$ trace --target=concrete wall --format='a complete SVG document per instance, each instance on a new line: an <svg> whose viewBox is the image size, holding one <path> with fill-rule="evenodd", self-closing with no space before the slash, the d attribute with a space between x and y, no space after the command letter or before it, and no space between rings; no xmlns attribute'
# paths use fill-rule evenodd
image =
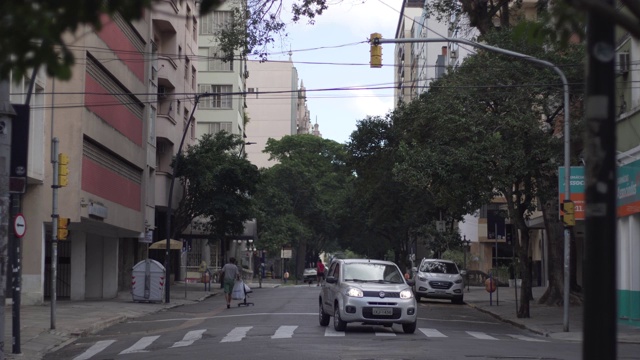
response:
<svg viewBox="0 0 640 360"><path fill-rule="evenodd" d="M102 285L103 283L102 294L102 299L109 299L117 297L118 289L118 281L120 269L118 256L119 252L119 238L105 238L102 254L103 258Z"/></svg>
<svg viewBox="0 0 640 360"><path fill-rule="evenodd" d="M86 287L86 273L87 259L86 255L87 249L87 234L83 232L79 232L74 234L71 251L71 300L84 300Z"/></svg>

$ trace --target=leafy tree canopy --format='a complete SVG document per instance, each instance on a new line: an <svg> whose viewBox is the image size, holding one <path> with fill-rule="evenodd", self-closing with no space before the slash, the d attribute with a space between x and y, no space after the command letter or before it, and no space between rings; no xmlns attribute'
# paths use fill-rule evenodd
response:
<svg viewBox="0 0 640 360"><path fill-rule="evenodd" d="M421 188L398 181L394 175L394 167L398 160L398 147L405 135L402 128L396 121L396 117L392 113L384 117L368 117L358 122L356 131L353 132L347 145L350 152L349 165L356 175L353 182L353 188L348 205L351 210L352 233L345 239L345 246L374 258L382 258L391 250L395 257L394 261L402 264L420 236L417 230L426 225L433 225L439 214L439 209L435 206L433 194Z"/></svg>
<svg viewBox="0 0 640 360"><path fill-rule="evenodd" d="M155 4L165 0L120 0L98 1L72 0L33 0L29 1L0 1L0 79L7 79L12 70L17 78L26 74L29 69L45 66L47 73L60 79L69 79L75 59L70 47L63 38L64 33L73 32L86 25L98 30L102 29L103 15L112 16L117 13L128 21L140 19L145 11L152 9ZM245 2L238 1L233 23L228 29L220 33L220 43L229 56L234 56L238 50L243 54L260 54L261 58L266 58L266 47L278 37L286 37L286 24L283 18L284 3L280 0L249 0ZM325 0L294 0L291 6L291 21L296 22L307 19L310 23L328 7ZM200 5L200 15L205 14L216 9L223 2L220 0L201 0Z"/></svg>
<svg viewBox="0 0 640 360"><path fill-rule="evenodd" d="M279 140L269 139L265 151L270 154L270 159L278 161L274 166L262 170L262 181L256 196L259 206L259 247L267 249L274 255L284 245L291 245L297 252L297 266L303 266L305 261L311 260L334 243L339 234L341 227L340 216L348 210L341 207L341 199L345 194L350 176L345 165L346 152L343 145L331 140L324 139L311 135L286 136Z"/></svg>
<svg viewBox="0 0 640 360"><path fill-rule="evenodd" d="M227 236L242 234L244 229L244 222L256 217L253 198L259 182L259 172L256 166L250 163L242 149L244 142L240 136L222 131L214 135L206 134L194 145L189 147L178 163L176 174L185 190L185 195L182 199L176 212L175 230L178 234L187 227L196 218L200 230L213 235L218 239L223 239Z"/></svg>

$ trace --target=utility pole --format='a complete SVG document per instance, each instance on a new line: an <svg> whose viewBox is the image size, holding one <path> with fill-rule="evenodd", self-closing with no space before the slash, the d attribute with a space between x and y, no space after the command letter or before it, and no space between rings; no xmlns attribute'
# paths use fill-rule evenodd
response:
<svg viewBox="0 0 640 360"><path fill-rule="evenodd" d="M165 233L166 237L165 260L165 303L170 303L170 252L171 230L172 203L173 191L175 180L175 171L178 167L185 138L199 102L200 98L204 96L209 96L212 94L206 93L201 94L197 94L195 98L194 105L188 120L183 131L182 137L178 149L171 176L168 198L168 202L166 216L166 224Z"/></svg>
<svg viewBox="0 0 640 360"><path fill-rule="evenodd" d="M9 187L10 169L12 122L15 112L10 101L8 81L1 81L0 84L0 360L5 360L4 340L5 338L5 312L7 273L7 250L9 229L10 199Z"/></svg>
<svg viewBox="0 0 640 360"><path fill-rule="evenodd" d="M615 25L609 17L604 16L596 10L590 9L587 15L587 78L585 106L586 123L585 138L586 161L585 182L586 209L585 234L585 260L583 268L583 278L589 280L584 283L584 318L583 359L617 359L617 343L616 264L616 203L617 187L616 164L615 71ZM599 0L605 6L614 8L614 0Z"/></svg>

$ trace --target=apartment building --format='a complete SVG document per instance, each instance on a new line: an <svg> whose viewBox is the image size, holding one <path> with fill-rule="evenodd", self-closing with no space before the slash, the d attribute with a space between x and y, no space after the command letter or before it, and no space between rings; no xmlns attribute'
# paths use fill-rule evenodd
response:
<svg viewBox="0 0 640 360"><path fill-rule="evenodd" d="M198 75L197 86L197 92L200 97L195 113L197 121L195 132L195 141L206 134L214 134L222 131L246 137L245 127L246 119L246 102L243 94L246 90L246 80L248 73L244 56L239 50L230 62L224 60L225 55L220 48L218 38L220 31L228 27L232 20L234 8L240 5L235 2L225 2L214 10L201 16L198 28L198 55L195 61ZM215 268L221 267L224 263L226 255L237 256L239 247L249 245L246 241L241 243L233 241L222 242L210 239L195 226L187 228L182 237L189 240L190 250L181 261L187 271L197 269L202 261ZM238 236L246 240L255 238L255 222L249 222L244 226L248 235ZM190 277L190 274L183 273L182 276Z"/></svg>
<svg viewBox="0 0 640 360"><path fill-rule="evenodd" d="M247 154L251 162L260 168L272 166L273 162L269 160L269 155L262 152L269 138L279 139L286 135L303 134L312 133L320 137L319 124L311 125L310 114L306 100L306 89L291 58L286 61L272 61L268 62L248 61L248 70L250 75L247 81L247 112L250 119L247 128L247 140L254 143L246 148Z"/></svg>
<svg viewBox="0 0 640 360"><path fill-rule="evenodd" d="M148 257L146 242L160 239L164 235L158 231L162 226L158 221L166 209L171 157L177 150L193 100L196 72L193 62L197 47L195 1L172 0L160 3L138 21L128 22L117 14L110 18L104 16L102 30L98 32L89 27L81 27L74 33L66 34L64 38L76 58L70 81L62 81L46 78L41 71L35 80L35 90L31 103L31 120L26 192L21 197L21 210L29 224L29 229L22 239L22 304L38 304L51 297L54 289L58 299L82 300L111 298L131 286L131 270L134 264ZM57 256L52 256L53 171L51 142L54 137L58 140L58 151L69 156L68 185L57 190L57 214L70 219L68 239L57 241ZM28 79L12 79L11 101L22 104L28 87ZM51 277L52 263L58 265L55 288ZM190 135L186 141L190 144L195 136Z"/></svg>
<svg viewBox="0 0 640 360"><path fill-rule="evenodd" d="M617 282L618 316L620 321L635 326L640 326L640 275L640 205L640 196L637 191L637 182L640 177L640 135L636 129L640 129L640 89L635 85L640 79L640 41L634 38L625 30L617 27L616 34L616 106L617 125L616 130L618 159L617 185L617 219ZM625 8L619 8L620 11L629 11Z"/></svg>

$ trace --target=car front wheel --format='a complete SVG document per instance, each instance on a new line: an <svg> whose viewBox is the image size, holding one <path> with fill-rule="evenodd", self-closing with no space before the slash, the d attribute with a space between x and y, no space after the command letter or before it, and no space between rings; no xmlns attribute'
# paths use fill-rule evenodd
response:
<svg viewBox="0 0 640 360"><path fill-rule="evenodd" d="M324 312L321 300L320 302L319 307L319 322L321 326L328 326L330 321L330 316Z"/></svg>
<svg viewBox="0 0 640 360"><path fill-rule="evenodd" d="M346 327L346 322L343 321L340 316L339 308L338 304L335 304L334 309L334 316L333 320L334 328L337 331L345 331Z"/></svg>
<svg viewBox="0 0 640 360"><path fill-rule="evenodd" d="M404 333L411 334L412 334L415 332L417 325L417 320L416 322L404 324L402 324L403 329Z"/></svg>

